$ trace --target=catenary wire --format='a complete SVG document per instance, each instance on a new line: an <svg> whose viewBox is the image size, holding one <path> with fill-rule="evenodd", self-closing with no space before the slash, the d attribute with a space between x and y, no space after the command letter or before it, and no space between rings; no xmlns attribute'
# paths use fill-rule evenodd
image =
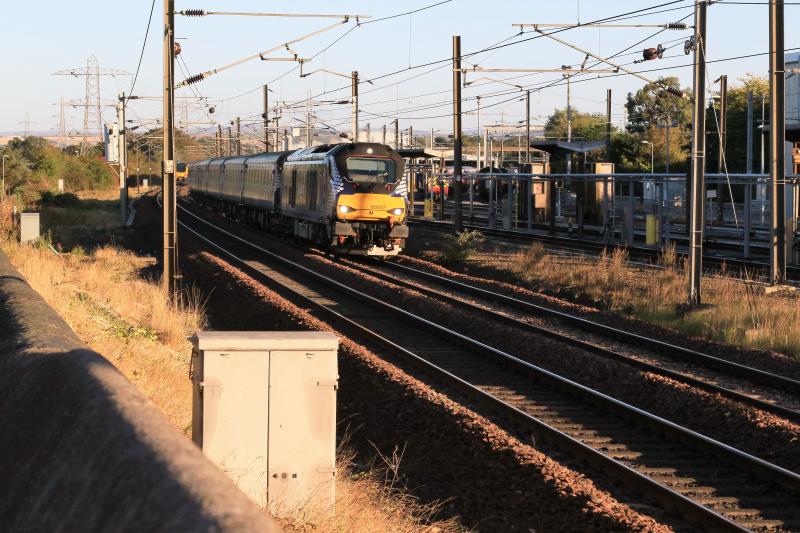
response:
<svg viewBox="0 0 800 533"><path fill-rule="evenodd" d="M153 0L151 6L145 33L137 66L135 74L132 83L131 87L128 93L128 100L133 93L138 77L142 63L151 24L156 0Z"/></svg>
<svg viewBox="0 0 800 533"><path fill-rule="evenodd" d="M668 2L664 2L644 8L642 8L584 23L582 25L604 22L620 19L623 17L642 16L650 15L649 11L662 7L673 5L687 1L688 0L672 0ZM451 61L451 57L443 59L427 62L400 69L365 80L361 83L368 81L374 81L399 74L404 72ZM462 59L486 52L538 39L543 36L537 35L531 37L516 41L512 43L503 43L491 45L484 48L462 55ZM312 96L312 100L321 96L346 89L350 87L350 84L333 89L327 90ZM258 90L258 87L230 98L222 99L225 101L243 96ZM548 33L555 34L582 26L580 24L572 27L557 30ZM519 33L514 35L516 36L523 34ZM681 6L685 9L688 6Z"/></svg>

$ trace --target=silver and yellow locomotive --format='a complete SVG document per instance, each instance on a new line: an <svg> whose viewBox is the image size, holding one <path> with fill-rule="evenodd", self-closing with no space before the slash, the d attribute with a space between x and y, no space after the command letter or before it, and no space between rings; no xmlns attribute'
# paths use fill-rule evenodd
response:
<svg viewBox="0 0 800 533"><path fill-rule="evenodd" d="M200 203L222 211L231 217L271 231L306 239L337 253L382 256L395 255L403 249L409 232L405 223L407 212L407 189L403 169L403 159L387 145L370 143L344 143L332 145L322 145L294 151L208 159L190 164L188 180L191 196Z"/></svg>

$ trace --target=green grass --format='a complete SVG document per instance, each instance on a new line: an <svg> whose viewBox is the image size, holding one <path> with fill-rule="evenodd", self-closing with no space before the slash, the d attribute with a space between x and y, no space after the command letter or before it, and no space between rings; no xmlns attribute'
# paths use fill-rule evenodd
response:
<svg viewBox="0 0 800 533"><path fill-rule="evenodd" d="M443 246L438 259L443 264L450 267L457 267L463 265L485 240L485 238L480 232L467 230L456 234L457 235L445 234L442 240Z"/></svg>

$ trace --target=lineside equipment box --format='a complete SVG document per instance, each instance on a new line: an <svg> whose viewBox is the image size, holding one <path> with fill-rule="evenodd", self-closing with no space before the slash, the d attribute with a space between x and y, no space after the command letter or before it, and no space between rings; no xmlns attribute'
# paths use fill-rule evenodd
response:
<svg viewBox="0 0 800 533"><path fill-rule="evenodd" d="M20 242L23 243L35 241L40 237L40 216L38 212L30 213L20 213Z"/></svg>
<svg viewBox="0 0 800 533"><path fill-rule="evenodd" d="M338 384L337 354L338 342L335 335L325 332L232 332L200 331L191 338L194 346L190 373L193 383L193 440L207 456L232 478L236 485L262 507L279 517L310 506L332 511L335 498L335 472L336 392Z"/></svg>

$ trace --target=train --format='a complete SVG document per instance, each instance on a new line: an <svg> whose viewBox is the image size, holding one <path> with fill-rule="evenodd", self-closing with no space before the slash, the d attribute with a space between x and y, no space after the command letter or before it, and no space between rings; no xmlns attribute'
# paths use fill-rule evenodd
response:
<svg viewBox="0 0 800 533"><path fill-rule="evenodd" d="M175 176L176 180L181 181L185 181L188 176L188 168L187 164L181 161L177 161L175 167Z"/></svg>
<svg viewBox="0 0 800 533"><path fill-rule="evenodd" d="M405 220L408 214L407 189L403 158L388 145L358 142L320 145L297 150L213 158L189 164L187 181L190 196L200 204L222 212L228 217L274 233L308 241L334 254L377 256L385 257L400 254L410 233Z"/></svg>

